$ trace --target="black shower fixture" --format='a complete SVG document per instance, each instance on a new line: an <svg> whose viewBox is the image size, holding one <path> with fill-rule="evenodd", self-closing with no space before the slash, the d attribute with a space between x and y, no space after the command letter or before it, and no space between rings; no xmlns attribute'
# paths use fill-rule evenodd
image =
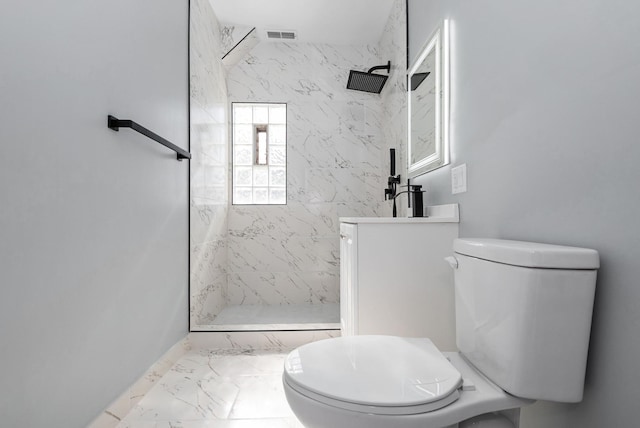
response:
<svg viewBox="0 0 640 428"><path fill-rule="evenodd" d="M412 91L416 90L425 79L429 76L430 72L425 72L423 73L414 73L411 77L411 89Z"/></svg>
<svg viewBox="0 0 640 428"><path fill-rule="evenodd" d="M369 69L366 73L361 71L351 70L349 76L347 85L347 89L379 94L383 88L389 76L371 73L376 70L386 70L389 74L391 67L391 62L388 61L387 65L376 66Z"/></svg>

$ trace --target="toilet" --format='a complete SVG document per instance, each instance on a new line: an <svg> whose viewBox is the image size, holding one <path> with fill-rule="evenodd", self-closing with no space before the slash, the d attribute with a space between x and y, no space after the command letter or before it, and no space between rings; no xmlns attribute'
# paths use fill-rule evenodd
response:
<svg viewBox="0 0 640 428"><path fill-rule="evenodd" d="M293 412L306 428L443 428L447 427L504 428L519 427L519 408L539 400L574 403L582 400L588 346L599 256L595 250L546 244L490 239L456 239L453 245L454 254L446 259L454 269L457 352L442 352L427 338L410 338L371 335L340 337L306 344L291 352L285 360L283 383L286 397Z"/></svg>

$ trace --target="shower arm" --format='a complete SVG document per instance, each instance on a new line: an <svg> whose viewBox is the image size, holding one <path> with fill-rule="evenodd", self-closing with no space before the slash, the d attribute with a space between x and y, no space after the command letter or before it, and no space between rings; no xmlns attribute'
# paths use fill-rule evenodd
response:
<svg viewBox="0 0 640 428"><path fill-rule="evenodd" d="M372 71L379 70L386 70L388 74L389 73L390 73L391 66L391 62L389 60L387 64L387 65L374 66L367 71L367 73L372 73Z"/></svg>

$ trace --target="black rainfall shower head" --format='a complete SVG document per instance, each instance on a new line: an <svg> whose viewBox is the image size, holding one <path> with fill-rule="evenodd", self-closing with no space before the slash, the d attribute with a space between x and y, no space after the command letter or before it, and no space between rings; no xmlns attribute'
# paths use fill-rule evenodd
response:
<svg viewBox="0 0 640 428"><path fill-rule="evenodd" d="M389 60L387 65L375 66L368 70L368 73L352 70L350 72L347 84L347 89L355 90L379 94L383 88L388 78L388 76L371 73L376 70L387 70L388 74L390 72L391 64Z"/></svg>
<svg viewBox="0 0 640 428"><path fill-rule="evenodd" d="M425 72L423 73L416 73L411 76L411 89L412 91L416 90L425 79L429 76L430 72Z"/></svg>

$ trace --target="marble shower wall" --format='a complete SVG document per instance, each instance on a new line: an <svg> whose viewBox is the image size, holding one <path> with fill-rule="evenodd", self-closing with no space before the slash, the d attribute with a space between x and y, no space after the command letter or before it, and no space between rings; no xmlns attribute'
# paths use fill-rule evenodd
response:
<svg viewBox="0 0 640 428"><path fill-rule="evenodd" d="M191 181L190 218L191 225L190 246L191 255L190 278L191 295L190 304L190 324L192 328L197 325L209 324L225 305L227 282L227 254L228 226L227 222L229 198L228 145L228 101L225 71L221 61L222 53L219 23L207 0L193 0L191 4L190 33L191 151Z"/></svg>
<svg viewBox="0 0 640 428"><path fill-rule="evenodd" d="M380 40L378 48L382 59L391 61L392 69L384 89L381 94L383 114L381 133L382 133L383 149L388 160L389 148L396 148L396 174L400 174L404 185L406 184L407 172L407 84L406 75L407 71L406 6L405 0L395 0L388 20ZM407 216L407 195L402 195L397 198L398 216ZM391 204L384 204L382 216L392 216ZM384 171L382 186L386 186L386 181L389 170L389 161L386 160Z"/></svg>
<svg viewBox="0 0 640 428"><path fill-rule="evenodd" d="M224 306L242 304L288 304L337 302L339 294L339 263L338 218L342 216L391 216L391 204L381 198L389 169L388 148L397 148L398 172L406 178L406 36L404 0L396 1L378 46L336 46L309 44L263 42L229 71L225 71L220 60L226 47L234 45L236 36L245 30L231 26L221 27L206 0L192 2L191 38L192 151L191 226L191 326L209 325ZM288 204L284 206L229 206L228 107L230 102L286 102L288 106ZM388 60L392 62L391 75L381 95L345 90L349 69L365 70ZM400 216L406 213L406 199L399 199Z"/></svg>
<svg viewBox="0 0 640 428"><path fill-rule="evenodd" d="M230 24L226 25L221 25L220 30L220 39L221 51L223 56L229 52L233 48L252 30L252 26L238 25L233 25Z"/></svg>
<svg viewBox="0 0 640 428"><path fill-rule="evenodd" d="M378 216L382 214L384 180L388 169L388 152L384 153L381 133L383 118L380 95L346 90L346 83L350 69L364 70L382 63L375 46L341 46L299 43L263 42L253 49L249 55L228 72L229 98L231 102L272 102L287 103L288 112L287 139L287 179L288 201L286 206L230 206L229 213L227 305L264 304L272 305L339 302L339 216Z"/></svg>

